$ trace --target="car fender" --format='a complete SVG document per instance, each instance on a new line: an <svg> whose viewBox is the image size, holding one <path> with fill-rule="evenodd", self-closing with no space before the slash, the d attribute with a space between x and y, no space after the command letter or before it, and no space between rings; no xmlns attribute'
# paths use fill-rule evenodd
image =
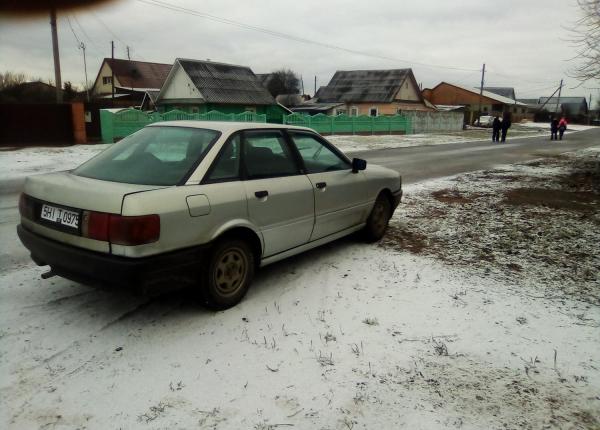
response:
<svg viewBox="0 0 600 430"><path fill-rule="evenodd" d="M224 234L236 228L245 228L250 230L259 238L261 245L261 250L265 247L263 235L257 227L249 221L245 219L232 219L220 225L212 232L210 241L214 241Z"/></svg>

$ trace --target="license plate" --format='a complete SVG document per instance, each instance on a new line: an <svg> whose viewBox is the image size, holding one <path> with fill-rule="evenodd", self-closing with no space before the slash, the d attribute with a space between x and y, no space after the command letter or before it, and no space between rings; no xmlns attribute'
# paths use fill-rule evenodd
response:
<svg viewBox="0 0 600 430"><path fill-rule="evenodd" d="M79 213L77 212L45 204L43 204L40 217L45 220L58 224L70 227L77 229L79 225Z"/></svg>

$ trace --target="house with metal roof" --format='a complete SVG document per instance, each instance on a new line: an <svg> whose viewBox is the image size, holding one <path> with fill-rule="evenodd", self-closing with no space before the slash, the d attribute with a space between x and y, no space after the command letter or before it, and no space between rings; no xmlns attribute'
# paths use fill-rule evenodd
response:
<svg viewBox="0 0 600 430"><path fill-rule="evenodd" d="M549 120L553 116L565 116L571 121L585 122L586 118L589 113L589 106L585 97L540 97L536 99L519 99L519 101L528 105L529 111L533 113L536 120L543 121Z"/></svg>
<svg viewBox="0 0 600 430"><path fill-rule="evenodd" d="M113 98L113 76L114 78L114 89L115 99L119 105L134 106L140 105L143 98L147 91L156 91L160 90L168 75L172 65L170 64L136 61L121 59L104 58L93 86L92 92L92 96L97 99L109 99Z"/></svg>
<svg viewBox="0 0 600 430"><path fill-rule="evenodd" d="M204 113L215 110L224 113L235 113L252 112L266 115L269 122L281 122L282 115L290 113L287 109L280 105L276 101L261 83L250 68L243 66L199 60L177 58L155 102L160 111L165 111L177 109L192 113Z"/></svg>
<svg viewBox="0 0 600 430"><path fill-rule="evenodd" d="M483 89L486 91L505 97L513 100L517 100L515 95L515 91L513 87L484 87Z"/></svg>
<svg viewBox="0 0 600 430"><path fill-rule="evenodd" d="M291 109L298 112L313 113L325 113L331 115L345 114L350 116L367 115L371 116L388 115L395 115L407 111L435 111L434 107L427 103L423 97L411 69L392 69L388 70L368 70L336 71L328 85L319 88L314 98L302 105Z"/></svg>
<svg viewBox="0 0 600 430"><path fill-rule="evenodd" d="M532 115L528 113L528 106L511 98L507 97L485 90L481 92L479 88L473 88L453 83L442 82L431 89L424 89L422 93L427 100L435 105L460 105L465 106L465 121L471 124L477 119L477 114L480 110L480 115L497 115L501 116L505 113L511 113L513 123L525 119L532 119Z"/></svg>

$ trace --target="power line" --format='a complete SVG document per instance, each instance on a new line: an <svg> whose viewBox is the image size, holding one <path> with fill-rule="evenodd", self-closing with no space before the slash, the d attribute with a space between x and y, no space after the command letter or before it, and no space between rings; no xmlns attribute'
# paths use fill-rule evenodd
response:
<svg viewBox="0 0 600 430"><path fill-rule="evenodd" d="M80 48L82 44L82 43L75 32L71 23L69 16L66 16L69 27L71 30L77 42L77 47Z"/></svg>
<svg viewBox="0 0 600 430"><path fill-rule="evenodd" d="M100 18L95 12L91 11L92 16L109 32L112 36L124 45L126 45L127 44L115 34Z"/></svg>
<svg viewBox="0 0 600 430"><path fill-rule="evenodd" d="M195 10L174 5L158 0L138 0L139 2L177 12L199 17L224 24L233 26L266 34L283 39L314 45L358 55L381 59L391 61L411 64L429 68L433 68L472 72L478 72L481 70L449 66L424 63L390 57L347 48L340 46L321 42L261 27L213 15Z"/></svg>
<svg viewBox="0 0 600 430"><path fill-rule="evenodd" d="M75 22L76 26L78 27L80 31L87 40L93 46L95 51L99 54L102 54L102 52L98 46L94 41L88 34L75 15L71 15L71 16Z"/></svg>

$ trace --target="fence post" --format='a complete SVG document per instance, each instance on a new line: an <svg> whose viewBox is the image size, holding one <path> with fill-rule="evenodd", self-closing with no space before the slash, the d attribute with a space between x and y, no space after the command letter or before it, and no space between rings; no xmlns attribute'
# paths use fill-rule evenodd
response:
<svg viewBox="0 0 600 430"><path fill-rule="evenodd" d="M102 140L105 143L114 143L114 114L106 109L100 109L101 134Z"/></svg>
<svg viewBox="0 0 600 430"><path fill-rule="evenodd" d="M337 116L332 116L331 119L331 135L334 135L334 121L336 117Z"/></svg>

